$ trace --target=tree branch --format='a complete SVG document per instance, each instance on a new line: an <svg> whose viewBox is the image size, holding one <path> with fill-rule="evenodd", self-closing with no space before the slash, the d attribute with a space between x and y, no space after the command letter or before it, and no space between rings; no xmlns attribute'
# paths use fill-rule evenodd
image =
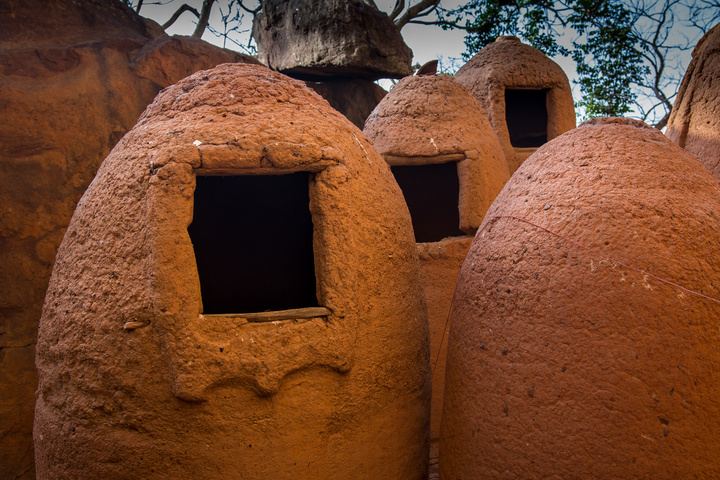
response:
<svg viewBox="0 0 720 480"><path fill-rule="evenodd" d="M238 3L239 7L246 11L246 12L252 14L254 17L259 12L262 6L261 2L255 9L251 9L245 6L243 0L240 0L236 3Z"/></svg>
<svg viewBox="0 0 720 480"><path fill-rule="evenodd" d="M189 11L199 18L200 14L195 8L190 6L186 4L184 4L174 12L170 19L162 25L162 29L167 29L177 21L177 20L184 12Z"/></svg>
<svg viewBox="0 0 720 480"><path fill-rule="evenodd" d="M201 12L199 16L198 23L195 30L192 35L192 37L197 38L201 38L204 32L207 27L211 10L215 0L203 0L203 4Z"/></svg>
<svg viewBox="0 0 720 480"><path fill-rule="evenodd" d="M405 1L403 0L396 0L395 6L394 7L390 15L389 16L392 21L396 21L394 20L400 15L402 11L405 7Z"/></svg>
<svg viewBox="0 0 720 480"><path fill-rule="evenodd" d="M411 7L398 19L394 22L398 29L400 29L412 20L420 16L424 16L436 9L440 1L441 0L423 0Z"/></svg>

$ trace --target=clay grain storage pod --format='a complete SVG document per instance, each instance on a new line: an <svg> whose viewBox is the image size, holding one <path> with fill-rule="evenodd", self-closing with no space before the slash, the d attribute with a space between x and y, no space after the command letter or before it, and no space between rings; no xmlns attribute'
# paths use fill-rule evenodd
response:
<svg viewBox="0 0 720 480"><path fill-rule="evenodd" d="M42 316L37 352L40 380L34 432L38 479L182 478L224 479L379 478L420 479L427 475L429 392L428 330L410 218L388 167L361 132L304 85L262 67L227 64L186 78L160 94L139 121L110 154L78 206L58 254Z"/></svg>
<svg viewBox="0 0 720 480"><path fill-rule="evenodd" d="M716 25L699 41L693 52L692 59L682 82L669 119L666 133L669 138L682 147L699 158L703 163L716 177L720 178L720 99L717 82L720 75L720 25Z"/></svg>
<svg viewBox="0 0 720 480"><path fill-rule="evenodd" d="M495 42L485 47L458 70L455 79L470 89L485 110L505 152L510 173L514 173L523 161L544 143L575 127L575 114L572 93L567 77L560 67L540 51L523 43L516 37L499 37Z"/></svg>
<svg viewBox="0 0 720 480"><path fill-rule="evenodd" d="M390 165L409 205L415 231L426 300L428 307L431 336L431 361L433 365L433 382L431 440L435 445L438 441L444 383L446 341L439 355L457 275L473 236L490 205L510 177L502 149L481 107L467 89L447 75L406 77L395 86L369 117L364 131Z"/></svg>
<svg viewBox="0 0 720 480"><path fill-rule="evenodd" d="M635 120L603 119L588 122L543 146L517 170L491 207L461 269L451 320L439 464L442 479L556 478L639 479L719 478L720 474L720 301L720 183L692 156L669 141L660 132Z"/></svg>

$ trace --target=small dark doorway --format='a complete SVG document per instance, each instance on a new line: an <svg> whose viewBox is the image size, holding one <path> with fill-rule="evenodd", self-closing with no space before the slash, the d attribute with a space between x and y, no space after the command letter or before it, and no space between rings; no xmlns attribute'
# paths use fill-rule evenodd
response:
<svg viewBox="0 0 720 480"><path fill-rule="evenodd" d="M188 230L194 247L205 314L256 312L318 306L316 291L312 238L313 228L309 205L309 173L303 172L286 175L266 176L197 176L193 221Z"/></svg>
<svg viewBox="0 0 720 480"><path fill-rule="evenodd" d="M403 193L411 215L416 242L435 242L447 237L466 235L459 228L459 209L458 205L459 191L459 180L455 161L446 163L426 165L396 166L391 167L392 172Z"/></svg>
<svg viewBox="0 0 720 480"><path fill-rule="evenodd" d="M519 90L505 89L506 119L511 145L518 148L538 147L547 142L547 126L548 120L546 100L548 89L538 90Z"/></svg>

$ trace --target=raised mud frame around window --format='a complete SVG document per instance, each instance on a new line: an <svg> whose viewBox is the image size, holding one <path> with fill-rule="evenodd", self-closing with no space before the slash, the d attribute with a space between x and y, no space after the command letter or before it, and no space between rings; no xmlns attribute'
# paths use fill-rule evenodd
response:
<svg viewBox="0 0 720 480"><path fill-rule="evenodd" d="M350 371L354 362L354 351L359 313L357 305L346 298L355 282L353 271L335 271L339 268L326 261L318 275L322 278L330 278L342 284L342 293L321 294L318 299L326 307L302 308L293 312L277 311L249 314L203 315L196 261L187 228L192 220L195 173L191 165L171 162L161 168L151 177L148 199L148 214L159 221L152 223L152 244L149 248L154 317L153 328L157 333L167 368L173 394L180 399L193 402L207 400L210 390L230 385L245 386L261 396L273 395L279 390L286 376L303 369L321 366L340 374ZM339 231L322 227L318 240L327 250L316 254L338 255L337 248L346 248L337 238L352 238L352 231ZM343 179L344 166L330 167L320 161L304 170L316 173L316 183L332 183ZM333 210L333 205L316 202L321 226L324 216L347 214Z"/></svg>

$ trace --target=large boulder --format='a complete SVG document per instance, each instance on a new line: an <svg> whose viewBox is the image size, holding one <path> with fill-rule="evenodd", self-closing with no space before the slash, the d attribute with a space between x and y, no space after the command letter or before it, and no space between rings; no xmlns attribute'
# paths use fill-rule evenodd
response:
<svg viewBox="0 0 720 480"><path fill-rule="evenodd" d="M699 158L703 163L716 177L720 178L720 96L717 80L720 76L720 25L716 25L704 35L693 51L692 59L680 86L667 126L666 135L676 143Z"/></svg>
<svg viewBox="0 0 720 480"><path fill-rule="evenodd" d="M549 142L520 166L491 207L461 269L450 324L446 384L440 448L440 472L443 479L566 478L635 479L719 478L720 472L720 382L720 216L720 183L692 156L668 140L662 133L640 122L618 119L597 119Z"/></svg>
<svg viewBox="0 0 720 480"><path fill-rule="evenodd" d="M361 78L337 78L318 82L306 81L307 85L328 101L332 107L341 113L360 129L364 127L367 118L387 93L384 89L372 81Z"/></svg>
<svg viewBox="0 0 720 480"><path fill-rule="evenodd" d="M131 71L140 79L149 80L155 85L163 88L173 84L197 71L212 68L219 64L226 63L237 63L260 64L258 60L254 57L218 47L196 38L187 36L173 36L161 35L145 44L141 49L134 51L129 64Z"/></svg>
<svg viewBox="0 0 720 480"><path fill-rule="evenodd" d="M199 69L227 62L258 62L251 58L189 38L166 36L158 25L141 18L119 1L11 0L0 3L0 101L3 110L0 120L0 285L0 478L33 478L32 428L35 392L37 380L33 357L38 321L56 251L77 202L92 179L103 158L129 129L160 90Z"/></svg>
<svg viewBox="0 0 720 480"><path fill-rule="evenodd" d="M293 77L305 79L320 79L326 77L350 76L370 79L387 78L399 78L411 74L412 51L405 44L399 31L387 15L376 8L373 3L359 0L266 0L254 21L253 34L258 46L258 57L263 64Z"/></svg>

